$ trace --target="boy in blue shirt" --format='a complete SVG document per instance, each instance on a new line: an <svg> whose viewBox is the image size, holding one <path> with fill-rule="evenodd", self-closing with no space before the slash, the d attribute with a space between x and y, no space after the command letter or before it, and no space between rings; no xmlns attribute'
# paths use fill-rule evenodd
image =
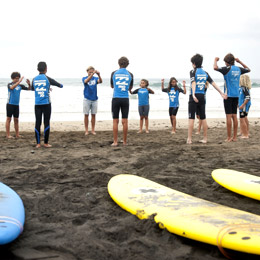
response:
<svg viewBox="0 0 260 260"><path fill-rule="evenodd" d="M225 91L224 91L227 95L228 99L224 100L224 105L226 116L227 133L227 137L226 141L229 142L233 141L237 141L237 131L238 127L237 112L239 93L239 85L240 77L242 74L250 72L250 69L242 62L237 58L235 58L233 54L229 53L224 57L225 67L218 67L217 63L219 60L218 56L214 59L214 70L218 71L223 74L225 83L224 85ZM235 61L241 64L243 68L235 66ZM232 121L233 123L233 137L231 137L232 131Z"/></svg>
<svg viewBox="0 0 260 260"><path fill-rule="evenodd" d="M82 78L82 81L84 85L84 93L83 108L83 112L85 116L84 119L85 131L85 135L88 135L88 129L89 113L91 110L91 119L92 131L91 131L93 135L96 135L95 131L95 127L97 108L98 103L97 88L97 84L98 84L102 83L102 79L100 75L100 72L94 69L95 68L91 66L87 68L87 70L88 76ZM94 76L96 73L98 77Z"/></svg>
<svg viewBox="0 0 260 260"><path fill-rule="evenodd" d="M112 102L113 129L113 142L111 146L118 146L118 132L119 116L120 110L122 114L123 136L123 145L127 145L128 120L129 108L129 96L128 92L130 92L133 86L133 74L126 69L129 64L129 60L125 57L121 57L118 62L120 68L116 71L112 72L110 82L111 86L114 90Z"/></svg>
<svg viewBox="0 0 260 260"><path fill-rule="evenodd" d="M145 119L145 123L146 133L149 133L149 128L148 130L149 124L148 118L149 112L149 107L150 109L149 102L149 94L154 94L154 91L147 87L149 86L149 81L145 79L142 79L140 83L140 88L137 89L132 92L131 90L130 93L133 94L138 94L138 107L140 118L140 129L138 132L138 133L142 133L144 119Z"/></svg>
<svg viewBox="0 0 260 260"><path fill-rule="evenodd" d="M26 83L27 83L29 87L19 83L21 83L24 77L21 77L20 73L18 72L13 72L11 75L12 82L8 84L8 96L6 108L7 113L6 126L6 136L9 140L9 138L13 138L10 134L10 125L12 117L14 117L14 125L16 136L16 138L22 137L19 134L19 108L20 96L21 90L27 90L31 89L31 85L29 80L27 78Z"/></svg>

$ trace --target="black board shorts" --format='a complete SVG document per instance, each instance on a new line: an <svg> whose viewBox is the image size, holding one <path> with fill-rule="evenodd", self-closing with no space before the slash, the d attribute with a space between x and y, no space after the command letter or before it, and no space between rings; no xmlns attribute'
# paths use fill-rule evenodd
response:
<svg viewBox="0 0 260 260"><path fill-rule="evenodd" d="M19 118L19 105L6 104L8 105L6 105L7 117L11 117L10 118L13 116L15 118Z"/></svg>
<svg viewBox="0 0 260 260"><path fill-rule="evenodd" d="M121 111L123 120L128 118L129 110L129 98L113 98L112 101L112 115L113 119L118 119L119 117L119 113L121 109Z"/></svg>
<svg viewBox="0 0 260 260"><path fill-rule="evenodd" d="M238 104L238 97L229 97L225 100L224 98L224 104L225 114L237 114Z"/></svg>
<svg viewBox="0 0 260 260"><path fill-rule="evenodd" d="M169 107L169 116L176 116L178 111L179 107Z"/></svg>
<svg viewBox="0 0 260 260"><path fill-rule="evenodd" d="M206 119L205 108L205 95L203 94L195 94L195 95L199 102L197 103L194 101L192 95L190 95L189 100L189 109L188 107L189 113L189 119L195 119L195 114L199 115L201 120L202 120Z"/></svg>

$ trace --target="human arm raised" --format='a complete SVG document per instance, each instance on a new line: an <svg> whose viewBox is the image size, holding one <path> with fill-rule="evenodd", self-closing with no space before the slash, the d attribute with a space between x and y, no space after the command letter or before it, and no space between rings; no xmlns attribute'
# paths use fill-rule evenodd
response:
<svg viewBox="0 0 260 260"><path fill-rule="evenodd" d="M251 71L248 66L245 65L239 58L235 58L235 61L242 65L244 68L248 70L249 73Z"/></svg>
<svg viewBox="0 0 260 260"><path fill-rule="evenodd" d="M22 76L17 82L9 86L10 89L12 90L16 88L22 81L24 77Z"/></svg>

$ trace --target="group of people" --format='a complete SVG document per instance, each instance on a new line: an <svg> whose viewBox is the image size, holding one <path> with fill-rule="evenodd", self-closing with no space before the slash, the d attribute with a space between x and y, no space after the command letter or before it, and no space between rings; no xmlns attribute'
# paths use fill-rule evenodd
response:
<svg viewBox="0 0 260 260"><path fill-rule="evenodd" d="M205 96L208 84L211 84L219 93L224 100L224 107L226 115L227 135L226 142L236 141L238 128L237 109L239 106L240 116L240 129L242 138L248 138L249 125L247 117L251 103L250 98L250 91L251 85L250 78L244 74L251 71L246 65L233 55L229 53L224 57L225 67L218 67L217 63L220 58L215 58L214 65L214 69L223 74L225 83L223 93L221 90L206 71L202 68L203 56L199 54L194 55L191 59L193 70L190 71L191 88L188 107L189 119L187 144L192 144L192 134L194 126L195 114L199 118L203 131L203 136L202 143L207 143L207 130L206 113L205 109L206 101ZM11 138L10 133L10 126L11 118L14 117L14 122L16 137L20 137L18 121L19 115L20 90L31 90L35 91L35 118L36 116L35 128L36 148L41 147L41 132L42 116L44 119L44 147L51 147L49 141L51 108L50 93L50 86L53 85L61 88L64 86L46 75L47 71L47 66L45 62L39 62L38 67L39 74L31 82L27 79L28 88L22 84L23 77L17 72L12 73L11 77L12 82L8 84L8 96L7 109L6 132L7 138ZM110 84L113 90L112 106L113 128L113 142L111 146L118 146L118 133L119 117L120 111L122 116L123 134L123 145L127 145L128 122L129 106L129 94L138 94L138 108L140 116L140 128L138 133L143 132L143 125L145 121L145 132L149 134L149 123L148 119L149 111L149 94L154 94L153 90L149 88L149 81L145 79L140 80L140 88L132 91L134 79L133 74L127 70L130 61L125 57L121 57L118 61L119 69L111 73ZM102 83L101 73L91 66L87 68L87 76L83 77L84 91L83 109L85 128L85 135L89 134L88 128L89 122L89 114L91 114L91 133L95 135L95 126L98 100L97 91L97 84ZM161 90L167 93L169 98L169 114L172 127L172 134L176 133L176 117L179 106L179 93L186 94L186 82L180 87L176 78L172 77L169 81L168 87L164 89L164 79L161 80ZM235 61L243 66L239 67L235 65Z"/></svg>

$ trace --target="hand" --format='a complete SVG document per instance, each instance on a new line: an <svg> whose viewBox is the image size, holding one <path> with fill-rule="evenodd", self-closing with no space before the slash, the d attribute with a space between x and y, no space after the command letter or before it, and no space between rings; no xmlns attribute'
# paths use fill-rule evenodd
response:
<svg viewBox="0 0 260 260"><path fill-rule="evenodd" d="M187 81L183 80L183 86L185 86L186 82Z"/></svg>
<svg viewBox="0 0 260 260"><path fill-rule="evenodd" d="M26 79L26 83L30 86L30 84L31 84L29 79Z"/></svg>
<svg viewBox="0 0 260 260"><path fill-rule="evenodd" d="M241 109L245 108L244 107L244 105L242 105L238 108Z"/></svg>
<svg viewBox="0 0 260 260"><path fill-rule="evenodd" d="M22 82L24 78L24 76L22 76L19 81L20 82Z"/></svg>
<svg viewBox="0 0 260 260"><path fill-rule="evenodd" d="M197 97L193 95L193 99L197 104L199 102L197 98L195 98Z"/></svg>
<svg viewBox="0 0 260 260"><path fill-rule="evenodd" d="M161 82L164 83L164 79L161 79Z"/></svg>
<svg viewBox="0 0 260 260"><path fill-rule="evenodd" d="M223 99L227 99L228 98L227 94L221 93L221 95Z"/></svg>
<svg viewBox="0 0 260 260"><path fill-rule="evenodd" d="M95 70L95 73L99 75L101 73L99 71Z"/></svg>
<svg viewBox="0 0 260 260"><path fill-rule="evenodd" d="M215 61L219 61L219 57L215 57Z"/></svg>
<svg viewBox="0 0 260 260"><path fill-rule="evenodd" d="M238 59L240 58L235 58L235 61L239 63L240 63L242 62Z"/></svg>

